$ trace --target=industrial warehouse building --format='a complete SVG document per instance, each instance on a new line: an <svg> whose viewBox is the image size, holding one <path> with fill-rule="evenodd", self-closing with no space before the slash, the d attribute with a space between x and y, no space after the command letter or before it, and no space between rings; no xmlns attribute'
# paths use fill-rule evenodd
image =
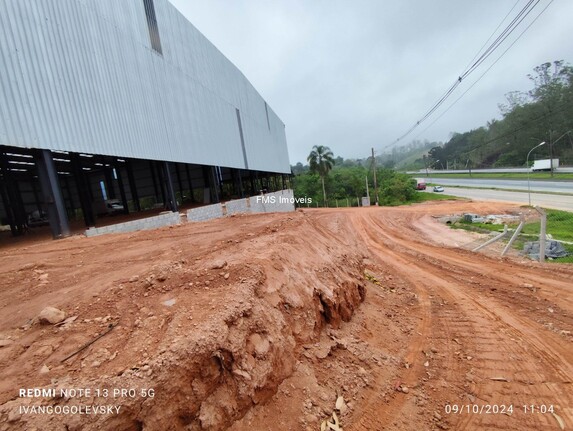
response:
<svg viewBox="0 0 573 431"><path fill-rule="evenodd" d="M95 226L101 218L115 212L138 212L151 208L178 211L180 205L196 205L255 194L262 189L277 190L285 188L290 172L284 125L241 72L166 0L46 0L38 1L3 0L0 4L0 221L18 236L36 224L49 221L54 237L67 236L70 220L81 220L87 226Z"/></svg>

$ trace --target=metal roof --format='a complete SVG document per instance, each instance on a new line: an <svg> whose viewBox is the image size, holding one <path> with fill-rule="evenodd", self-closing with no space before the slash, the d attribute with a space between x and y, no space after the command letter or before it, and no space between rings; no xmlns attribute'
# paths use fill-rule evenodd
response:
<svg viewBox="0 0 573 431"><path fill-rule="evenodd" d="M290 173L284 125L242 73L166 0L47 0L37 1L3 0L0 7L0 145L45 149L252 169L271 172ZM152 2L159 38L150 37L149 17L145 8Z"/></svg>

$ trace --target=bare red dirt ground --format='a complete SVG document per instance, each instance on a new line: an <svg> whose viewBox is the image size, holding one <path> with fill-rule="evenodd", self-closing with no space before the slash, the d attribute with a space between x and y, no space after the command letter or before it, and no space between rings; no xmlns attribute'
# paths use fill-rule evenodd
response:
<svg viewBox="0 0 573 431"><path fill-rule="evenodd" d="M336 419L344 430L504 430L571 429L573 425L573 269L569 266L471 252L457 246L476 239L438 223L432 216L466 212L485 213L518 212L518 207L496 203L446 202L391 208L308 210L285 214L241 216L138 233L8 245L1 248L0 307L0 430L319 430ZM72 318L62 325L41 325L36 318L45 306L57 307ZM22 396L20 389L55 389L38 397ZM65 359L101 335L92 345ZM90 393L70 393L82 387Z"/></svg>

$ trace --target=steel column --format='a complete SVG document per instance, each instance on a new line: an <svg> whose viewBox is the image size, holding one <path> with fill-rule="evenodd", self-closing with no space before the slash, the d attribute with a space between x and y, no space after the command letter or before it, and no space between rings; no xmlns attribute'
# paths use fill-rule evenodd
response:
<svg viewBox="0 0 573 431"><path fill-rule="evenodd" d="M2 193L4 202L5 209L7 214L11 230L13 236L18 236L24 233L27 223L26 213L18 187L17 182L13 177L13 173L10 171L7 158L4 153L0 153L0 172L2 173L3 181L5 188Z"/></svg>
<svg viewBox="0 0 573 431"><path fill-rule="evenodd" d="M78 193L86 227L91 227L95 226L95 218L92 203L91 188L89 182L83 169L82 169L80 156L75 153L71 153L70 158L75 181Z"/></svg>
<svg viewBox="0 0 573 431"><path fill-rule="evenodd" d="M125 163L128 179L130 189L131 197L134 203L135 211L139 212L141 209L137 188L137 185L133 173L132 165L130 160L126 159Z"/></svg>
<svg viewBox="0 0 573 431"><path fill-rule="evenodd" d="M190 175L189 166L188 164L185 164L185 169L188 183L189 187L190 193L191 202L196 202L194 195L193 188L192 180Z"/></svg>
<svg viewBox="0 0 573 431"><path fill-rule="evenodd" d="M165 177L165 183L167 194L167 200L168 208L173 212L178 212L178 206L174 189L172 179L170 168L170 162L164 161L163 165Z"/></svg>

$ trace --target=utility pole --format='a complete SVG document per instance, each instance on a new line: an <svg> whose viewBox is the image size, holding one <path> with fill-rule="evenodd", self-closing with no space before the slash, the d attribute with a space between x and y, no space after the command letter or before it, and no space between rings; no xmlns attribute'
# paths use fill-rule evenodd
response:
<svg viewBox="0 0 573 431"><path fill-rule="evenodd" d="M373 174L375 193L375 205L378 206L378 191L377 186L376 167L376 162L374 152L374 148L372 148L372 158Z"/></svg>

